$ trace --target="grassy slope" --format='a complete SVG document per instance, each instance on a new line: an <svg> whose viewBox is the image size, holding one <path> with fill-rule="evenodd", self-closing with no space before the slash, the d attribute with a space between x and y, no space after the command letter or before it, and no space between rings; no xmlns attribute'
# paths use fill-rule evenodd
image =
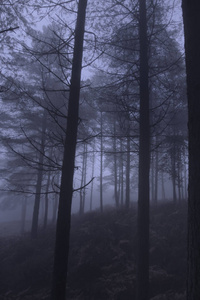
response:
<svg viewBox="0 0 200 300"><path fill-rule="evenodd" d="M102 216L99 212L86 213L82 218L74 216L72 220L71 241L71 248L69 262L69 281L67 289L68 299L123 300L133 300L135 292L136 238L136 213L134 209L128 212L124 210L117 211L109 208ZM168 203L151 209L150 284L150 292L153 300L184 300L183 294L185 286L186 262L186 204L176 207ZM55 230L49 227L46 232L40 232L38 240L31 240L29 236L4 238L0 238L0 299L8 300L13 299L17 300L24 299L48 299L49 288L51 283L52 262Z"/></svg>

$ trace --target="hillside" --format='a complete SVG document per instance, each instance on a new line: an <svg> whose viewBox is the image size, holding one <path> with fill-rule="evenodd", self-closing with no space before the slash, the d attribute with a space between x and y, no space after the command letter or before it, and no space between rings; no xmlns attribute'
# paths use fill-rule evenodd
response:
<svg viewBox="0 0 200 300"><path fill-rule="evenodd" d="M85 214L82 218L76 215L72 216L71 242L67 294L67 299L124 300L134 299L135 291L136 265L136 212L134 208L128 211L109 208L102 214L97 211ZM150 294L152 300L185 300L184 294L186 274L186 233L187 211L185 204L175 207L170 202L151 209L150 252ZM55 230L49 226L45 232L41 231L37 240L31 240L28 235L22 237L16 236L0 238L0 260L1 264L0 271L0 299L8 300L49 299L49 290L51 279Z"/></svg>

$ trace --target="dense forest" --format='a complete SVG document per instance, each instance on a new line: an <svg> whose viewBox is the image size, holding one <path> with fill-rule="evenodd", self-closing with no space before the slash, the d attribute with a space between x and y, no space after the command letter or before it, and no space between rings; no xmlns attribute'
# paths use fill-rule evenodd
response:
<svg viewBox="0 0 200 300"><path fill-rule="evenodd" d="M200 298L200 226L199 222L200 208L200 161L199 154L200 142L199 65L200 41L198 41L200 4L194 1L178 0L163 1L159 0L59 1L3 0L0 5L0 55L1 59L0 82L1 163L0 200L0 299L47 299L56 300L75 299L196 300Z"/></svg>

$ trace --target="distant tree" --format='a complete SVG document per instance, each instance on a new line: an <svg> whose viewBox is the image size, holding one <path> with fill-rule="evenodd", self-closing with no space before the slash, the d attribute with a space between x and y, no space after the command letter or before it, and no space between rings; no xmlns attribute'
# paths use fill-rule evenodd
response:
<svg viewBox="0 0 200 300"><path fill-rule="evenodd" d="M200 299L200 250L200 217L199 219L200 211L200 154L199 156L200 142L200 80L199 74L200 66L200 41L199 37L200 25L200 20L199 16L200 10L200 1L192 1L182 0L185 41L186 63L187 82L188 104L188 108L189 112L188 117L189 139L189 185L188 220L188 263L187 286L187 299L190 300Z"/></svg>
<svg viewBox="0 0 200 300"><path fill-rule="evenodd" d="M36 185L36 189L34 205L33 216L32 221L31 236L32 238L36 238L37 237L38 225L39 214L40 202L40 197L42 188L43 176L44 170L43 172L44 167L43 166L44 162L45 144L45 140L46 122L46 115L45 111L44 111L42 119L41 137L39 153L38 167Z"/></svg>

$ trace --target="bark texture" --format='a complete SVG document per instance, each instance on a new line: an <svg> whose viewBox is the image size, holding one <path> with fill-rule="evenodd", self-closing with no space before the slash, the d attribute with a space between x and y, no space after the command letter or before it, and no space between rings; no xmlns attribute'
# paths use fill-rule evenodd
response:
<svg viewBox="0 0 200 300"><path fill-rule="evenodd" d="M68 110L67 126L62 171L60 195L58 211L56 234L56 238L54 260L53 272L52 295L52 300L65 300L68 263L69 244L71 219L71 209L73 189L73 179L77 136L79 112L79 106L80 86L82 62L84 32L87 0L80 0L78 6L77 22L75 32L75 40L73 58L71 81Z"/></svg>
<svg viewBox="0 0 200 300"><path fill-rule="evenodd" d="M185 40L186 62L187 83L188 101L188 118L189 140L189 189L188 212L188 261L187 300L193 300L200 299L200 151L200 78L199 74L200 70L200 40L199 36L200 28L200 1L196 0L182 0Z"/></svg>

